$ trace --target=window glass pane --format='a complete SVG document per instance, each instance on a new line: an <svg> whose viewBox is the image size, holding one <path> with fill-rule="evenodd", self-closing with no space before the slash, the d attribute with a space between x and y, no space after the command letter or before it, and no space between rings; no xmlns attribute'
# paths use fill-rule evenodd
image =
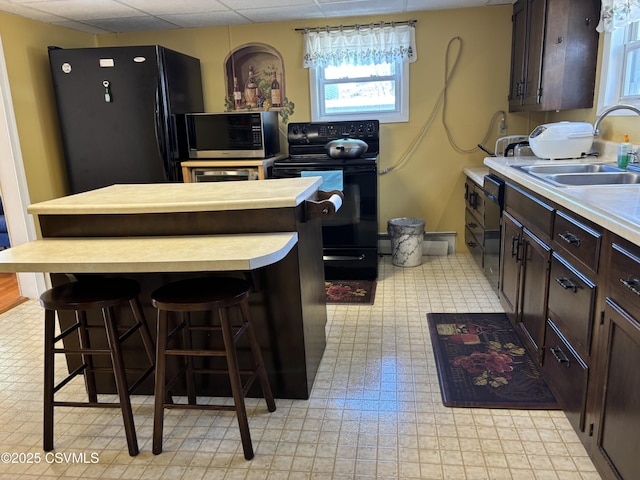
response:
<svg viewBox="0 0 640 480"><path fill-rule="evenodd" d="M640 30L638 21L633 23L629 24L628 28L627 26L628 32L628 41L631 42L635 41L640 40Z"/></svg>
<svg viewBox="0 0 640 480"><path fill-rule="evenodd" d="M635 48L627 52L625 67L625 74L623 92L623 96L629 96L640 95L640 48Z"/></svg>
<svg viewBox="0 0 640 480"><path fill-rule="evenodd" d="M370 82L354 82L325 84L324 92L325 110L327 114L351 113L357 111L365 112L384 111L394 111L396 106L395 81L372 81Z"/></svg>
<svg viewBox="0 0 640 480"><path fill-rule="evenodd" d="M318 67L309 70L312 121L336 121L360 119L364 116L378 119L382 123L408 121L409 115L408 95L409 85L409 71L408 64L395 63L388 63L364 65L350 65L344 64L338 67Z"/></svg>
<svg viewBox="0 0 640 480"><path fill-rule="evenodd" d="M345 79L364 78L375 76L384 76L395 75L395 64L383 63L384 64L360 65L350 65L344 64L339 67L332 66L324 68L325 80Z"/></svg>

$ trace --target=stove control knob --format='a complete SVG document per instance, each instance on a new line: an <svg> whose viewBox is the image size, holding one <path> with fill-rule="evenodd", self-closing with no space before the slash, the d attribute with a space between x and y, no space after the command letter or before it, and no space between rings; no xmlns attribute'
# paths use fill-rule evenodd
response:
<svg viewBox="0 0 640 480"><path fill-rule="evenodd" d="M372 123L368 123L366 129L368 133L371 133L375 132L375 125Z"/></svg>
<svg viewBox="0 0 640 480"><path fill-rule="evenodd" d="M297 135L298 133L298 127L296 126L292 126L291 132L293 135Z"/></svg>

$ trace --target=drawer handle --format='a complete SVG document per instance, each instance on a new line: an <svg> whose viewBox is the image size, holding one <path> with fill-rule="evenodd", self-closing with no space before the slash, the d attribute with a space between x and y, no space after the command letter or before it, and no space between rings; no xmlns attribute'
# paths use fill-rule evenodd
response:
<svg viewBox="0 0 640 480"><path fill-rule="evenodd" d="M559 234L559 237L567 243L574 245L578 248L580 246L581 242L580 238L570 232L566 232L563 234Z"/></svg>
<svg viewBox="0 0 640 480"><path fill-rule="evenodd" d="M564 276L560 276L562 277L556 277L555 280L561 287L567 290L568 289L572 289L574 293L577 292L577 285L574 283L568 278Z"/></svg>
<svg viewBox="0 0 640 480"><path fill-rule="evenodd" d="M624 284L627 288L637 295L640 296L640 280L631 276L629 276L626 280L621 278L620 277L620 282Z"/></svg>
<svg viewBox="0 0 640 480"><path fill-rule="evenodd" d="M474 229L478 227L479 226L475 223L471 222L467 224L470 229Z"/></svg>
<svg viewBox="0 0 640 480"><path fill-rule="evenodd" d="M555 347L550 347L550 350L552 354L558 362L558 363L562 364L566 364L567 369L570 366L570 362L568 357L566 355L560 348L561 347L557 346Z"/></svg>

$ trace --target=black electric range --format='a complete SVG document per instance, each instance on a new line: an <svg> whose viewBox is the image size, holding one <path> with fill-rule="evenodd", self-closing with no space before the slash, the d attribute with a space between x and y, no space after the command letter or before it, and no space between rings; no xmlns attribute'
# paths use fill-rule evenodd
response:
<svg viewBox="0 0 640 480"><path fill-rule="evenodd" d="M324 183L321 189L342 189L344 196L343 205L332 218L324 219L322 225L325 278L329 280L342 280L355 279L372 280L377 278L378 270L378 180L377 165L379 153L379 122L375 120L296 123L288 124L289 157L274 162L272 174L276 178L287 178L303 176L319 175L323 177ZM368 146L367 152L360 157L349 159L332 159L326 152L325 145L332 140L341 139L344 135L365 141Z"/></svg>

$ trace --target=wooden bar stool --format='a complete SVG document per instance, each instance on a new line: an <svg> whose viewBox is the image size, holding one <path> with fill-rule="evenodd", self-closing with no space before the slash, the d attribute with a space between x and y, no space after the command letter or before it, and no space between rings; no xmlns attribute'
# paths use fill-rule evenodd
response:
<svg viewBox="0 0 640 480"><path fill-rule="evenodd" d="M153 454L162 453L164 408L182 408L212 410L235 410L238 421L245 458L249 460L254 457L244 399L253 382L258 378L269 412L275 411L276 407L264 364L259 344L251 323L248 301L250 286L246 281L237 278L205 277L174 282L159 288L151 294L152 304L158 309L156 363L155 401L153 437ZM197 405L193 373L216 374L228 374L235 405ZM196 331L201 338L205 332L221 331L224 349L193 349L191 333ZM251 370L241 370L238 362L236 343L243 333L247 333L254 365ZM171 388L182 374L186 374L188 404L174 404L170 392ZM226 359L226 370L208 368L196 369L193 363L193 357L218 357ZM209 312L218 310L219 324L194 325L191 320L190 312ZM168 356L183 356L184 362L176 375L167 382L166 375ZM234 308L240 309L241 319L240 325L234 325L229 315ZM169 331L169 312L176 312L180 323ZM245 375L249 376L244 385L241 378ZM182 342L178 342L181 332ZM170 342L173 348L168 347Z"/></svg>
<svg viewBox="0 0 640 480"><path fill-rule="evenodd" d="M45 310L44 374L44 426L43 445L45 451L53 450L54 418L54 407L62 406L75 407L98 407L121 408L129 454L135 457L139 452L129 394L154 372L155 347L138 298L140 290L138 283L132 280L120 278L94 278L61 285L44 292L39 299ZM139 331L149 364L147 368L125 368L121 343ZM113 371L119 402L98 402L95 373L101 371ZM83 375L88 396L88 402L56 401L54 395L78 375ZM55 385L55 354L80 354L82 363L63 380ZM76 322L55 336L55 318L58 311L74 311ZM130 326L119 325L114 312L115 307L128 303L133 312L135 322ZM108 348L99 348L91 344L89 330L95 328L105 329ZM104 325L90 325L87 320L87 312L98 308L101 312ZM64 345L58 349L55 345L73 332L77 332L79 346ZM95 367L93 360L96 355L109 356L112 367ZM140 374L135 383L129 386L126 375L128 371Z"/></svg>

